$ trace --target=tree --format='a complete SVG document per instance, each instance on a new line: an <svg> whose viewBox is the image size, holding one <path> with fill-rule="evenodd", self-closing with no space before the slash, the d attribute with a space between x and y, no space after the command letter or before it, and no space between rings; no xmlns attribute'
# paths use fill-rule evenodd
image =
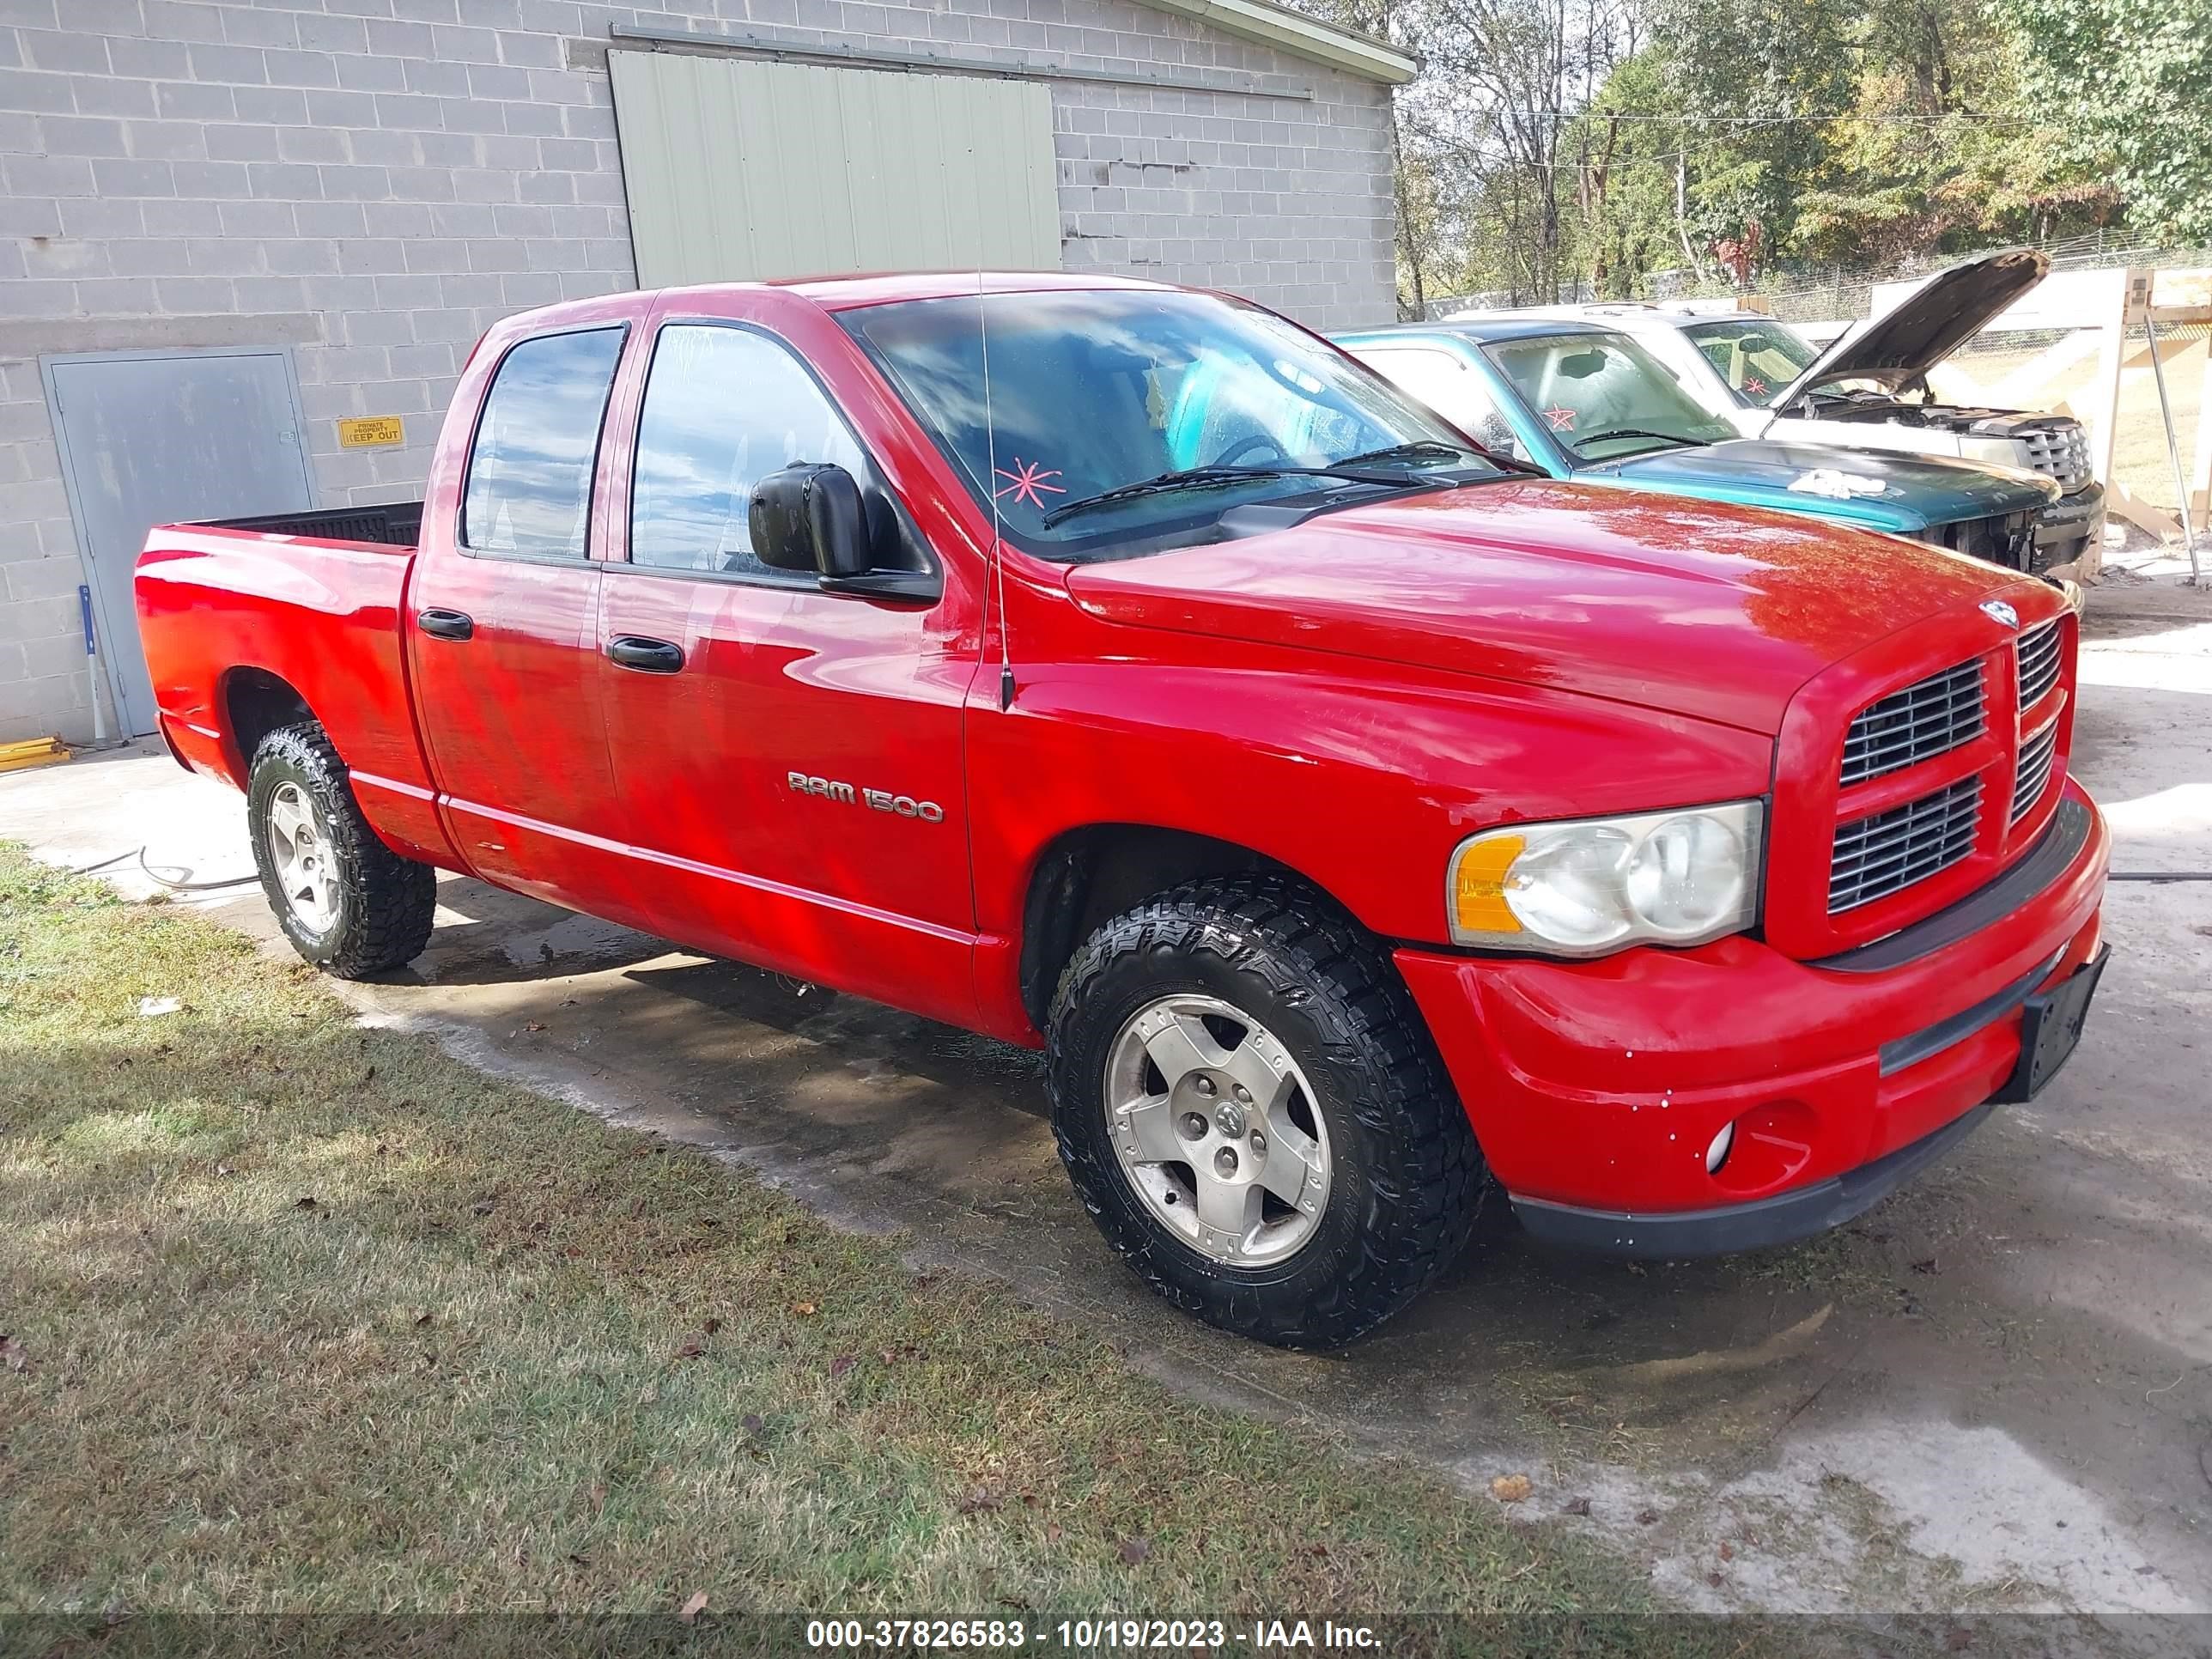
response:
<svg viewBox="0 0 2212 1659"><path fill-rule="evenodd" d="M1724 241L1778 249L1792 240L1801 193L1826 157L1827 124L1851 110L1856 93L1856 58L1850 48L1853 21L1863 9L1856 0L1661 0L1658 35L1668 49L1682 116L1692 134L1690 216L1708 245Z"/></svg>
<svg viewBox="0 0 2212 1659"><path fill-rule="evenodd" d="M1502 283L1516 295L1552 298L1559 277L1562 223L1556 169L1571 70L1566 0L1422 0L1418 39L1428 68L1427 85L1407 100L1418 147L1438 171L1456 173L1467 186L1464 200L1496 234L1491 246L1505 256Z"/></svg>
<svg viewBox="0 0 2212 1659"><path fill-rule="evenodd" d="M1449 210L1438 173L1428 155L1407 147L1402 118L1394 116L1393 134L1396 208L1396 264L1399 307L1402 317L1412 321L1423 317L1430 297L1451 292L1448 246Z"/></svg>
<svg viewBox="0 0 2212 1659"><path fill-rule="evenodd" d="M1321 16L1394 40L1424 56L1425 73L1393 100L1401 307L1411 316L1437 297L1486 292L1512 302L1548 302L1577 280L1605 298L1647 294L1653 272L1686 265L1702 284L1769 277L1775 270L1865 271L2012 241L2045 240L2127 216L2176 238L2212 242L2212 0L1299 0Z"/></svg>
<svg viewBox="0 0 2212 1659"><path fill-rule="evenodd" d="M2109 215L2119 199L2109 184L2064 154L2046 114L2022 98L2020 42L1992 16L1988 0L1880 0L1869 13L1861 46L1858 92L1850 112L1827 127L1828 157L1808 180L1798 206L1794 248L1822 263L1884 269L1929 253L1965 252L1998 242L2041 240Z"/></svg>
<svg viewBox="0 0 2212 1659"><path fill-rule="evenodd" d="M1304 0L1307 9L1340 23L1385 35L1423 54L1426 72L1395 99L1393 139L1399 166L1401 305L1472 286L1504 289L1516 299L1554 299L1575 234L1574 197L1580 158L1565 148L1572 119L1615 60L1633 47L1634 0Z"/></svg>
<svg viewBox="0 0 2212 1659"><path fill-rule="evenodd" d="M2108 167L2133 226L2194 245L2212 245L2212 0L2002 0L2002 8L2019 41L2021 70L2027 98L2062 127L2068 158L2088 168Z"/></svg>
<svg viewBox="0 0 2212 1659"><path fill-rule="evenodd" d="M1577 201L1579 242L1592 291L1602 298L1633 298L1638 277L1656 269L1685 264L1702 274L1710 267L1702 228L1693 235L1687 217L1687 161L1690 129L1681 123L1681 104L1671 49L1662 44L1642 50L1617 65L1600 87L1577 124L1577 149L1584 160Z"/></svg>
<svg viewBox="0 0 2212 1659"><path fill-rule="evenodd" d="M1685 259L1695 265L1704 252L1747 276L1754 264L1794 263L1838 270L1892 269L1909 259L2057 234L2108 217L2119 198L2094 166L2064 151L2047 112L2023 95L2021 45L1992 13L2005 0L1656 0L1661 8L1647 76L1660 90L1645 101L1670 112L1684 171ZM1617 72L1614 85L1636 85L1641 62Z"/></svg>

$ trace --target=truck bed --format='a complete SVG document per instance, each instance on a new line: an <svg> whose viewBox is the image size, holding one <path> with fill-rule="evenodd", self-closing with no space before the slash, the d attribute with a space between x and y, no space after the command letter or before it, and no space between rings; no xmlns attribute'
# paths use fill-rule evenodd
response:
<svg viewBox="0 0 2212 1659"><path fill-rule="evenodd" d="M198 522L191 528L242 531L323 541L413 547L418 539L424 503L419 500Z"/></svg>

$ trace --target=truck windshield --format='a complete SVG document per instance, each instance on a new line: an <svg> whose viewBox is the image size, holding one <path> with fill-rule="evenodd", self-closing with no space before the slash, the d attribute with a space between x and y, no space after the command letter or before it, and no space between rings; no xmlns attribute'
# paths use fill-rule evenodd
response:
<svg viewBox="0 0 2212 1659"><path fill-rule="evenodd" d="M1224 512L1243 503L1325 492L1350 504L1400 488L1431 487L1504 475L1457 433L1354 362L1273 314L1217 296L1171 291L1108 289L1006 293L899 302L847 311L839 319L883 369L982 507L996 507L1005 532L1042 556L1069 562L1159 550L1208 538Z"/></svg>
<svg viewBox="0 0 2212 1659"><path fill-rule="evenodd" d="M1735 436L1734 428L1698 405L1665 368L1626 336L1608 332L1584 331L1503 341L1484 348L1556 443L1573 456L1590 464L1668 448L1711 443Z"/></svg>
<svg viewBox="0 0 2212 1659"><path fill-rule="evenodd" d="M1729 320L1686 325L1683 332L1712 363L1740 404L1747 407L1765 407L1790 386L1817 359L1817 349L1782 323Z"/></svg>

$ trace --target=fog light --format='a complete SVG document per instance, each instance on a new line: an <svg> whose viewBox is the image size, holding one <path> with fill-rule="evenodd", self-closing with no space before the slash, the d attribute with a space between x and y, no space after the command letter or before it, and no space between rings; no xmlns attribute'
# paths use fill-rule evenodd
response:
<svg viewBox="0 0 2212 1659"><path fill-rule="evenodd" d="M1732 1121L1723 1126L1710 1144L1705 1155L1705 1164L1709 1174L1717 1174L1726 1161L1731 1149L1736 1124Z"/></svg>

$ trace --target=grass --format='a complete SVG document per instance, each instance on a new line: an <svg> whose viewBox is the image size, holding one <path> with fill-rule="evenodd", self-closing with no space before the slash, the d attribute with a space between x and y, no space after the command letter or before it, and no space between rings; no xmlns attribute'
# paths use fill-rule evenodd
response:
<svg viewBox="0 0 2212 1659"><path fill-rule="evenodd" d="M1100 1612L1314 1618L1418 1612L1540 1615L1544 1652L1741 1652L1743 1631L1643 1620L1641 1577L1577 1540L1404 1466L1354 1461L1314 1423L1262 1421L1182 1400L1073 1328L1020 1308L992 1285L908 1270L890 1243L837 1233L743 1174L476 1073L420 1039L361 1028L307 969L261 957L244 939L176 908L130 904L0 847L0 1610L154 1632L166 1614L556 1614L700 1640L759 1613L1009 1617ZM349 1653L408 1646L422 1631L400 1620L356 1630ZM1464 1626L1454 1641L1486 1651L1521 1651L1514 1626ZM143 1016L141 998L170 996L180 1011ZM687 1627L676 1614L703 1592L706 1612Z"/></svg>

